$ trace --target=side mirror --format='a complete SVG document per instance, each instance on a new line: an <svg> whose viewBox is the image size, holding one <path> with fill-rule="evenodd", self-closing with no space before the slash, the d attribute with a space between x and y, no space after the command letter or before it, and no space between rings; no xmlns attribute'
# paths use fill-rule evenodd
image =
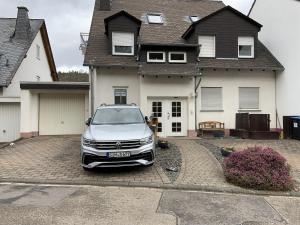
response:
<svg viewBox="0 0 300 225"><path fill-rule="evenodd" d="M90 118L86 120L85 123L87 126L90 126L91 120L91 118Z"/></svg>
<svg viewBox="0 0 300 225"><path fill-rule="evenodd" d="M149 122L149 120L148 116L145 116L145 121L148 122Z"/></svg>

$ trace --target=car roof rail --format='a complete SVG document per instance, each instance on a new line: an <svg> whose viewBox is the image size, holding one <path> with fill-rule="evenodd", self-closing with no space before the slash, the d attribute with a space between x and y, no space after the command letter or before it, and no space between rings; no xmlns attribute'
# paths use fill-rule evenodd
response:
<svg viewBox="0 0 300 225"><path fill-rule="evenodd" d="M137 104L136 103L132 103L129 105L133 106L137 106Z"/></svg>
<svg viewBox="0 0 300 225"><path fill-rule="evenodd" d="M100 107L103 106L107 106L107 104L106 103L102 103L100 106Z"/></svg>

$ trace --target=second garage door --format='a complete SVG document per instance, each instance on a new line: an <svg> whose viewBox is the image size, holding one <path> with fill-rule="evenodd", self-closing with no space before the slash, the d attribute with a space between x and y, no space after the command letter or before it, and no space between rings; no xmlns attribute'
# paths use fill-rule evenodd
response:
<svg viewBox="0 0 300 225"><path fill-rule="evenodd" d="M85 96L81 94L40 94L40 112L39 119L40 117L39 126L39 135L65 135L80 134L84 131L85 127L84 120L85 122Z"/></svg>

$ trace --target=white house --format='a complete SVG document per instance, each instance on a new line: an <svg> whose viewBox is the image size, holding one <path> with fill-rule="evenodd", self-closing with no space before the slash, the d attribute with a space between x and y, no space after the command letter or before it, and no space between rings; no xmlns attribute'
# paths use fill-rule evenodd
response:
<svg viewBox="0 0 300 225"><path fill-rule="evenodd" d="M18 7L18 14L17 18L0 18L0 142L6 142L16 140L21 136L20 132L21 96L20 81L50 81L57 80L57 75L44 20L28 18L28 10L24 7Z"/></svg>
<svg viewBox="0 0 300 225"><path fill-rule="evenodd" d="M198 122L207 121L217 121L224 122L226 129L235 128L235 114L239 112L264 113L270 114L272 128L276 127L275 77L277 72L284 69L278 61L258 39L258 33L263 30L262 25L219 1L163 1L158 0L146 1L96 0L84 65L90 67L91 85L90 96L91 112L95 111L96 107L103 103L110 104L127 104L134 103L140 106L144 114L158 118L159 124L158 129L160 136L195 136Z"/></svg>
<svg viewBox="0 0 300 225"><path fill-rule="evenodd" d="M299 86L300 82L300 36L300 0L295 0L275 1L269 0L260 0L254 2L252 9L250 12L250 17L264 24L264 28L259 34L259 38L274 55L284 66L285 70L276 73L276 93L278 117L280 118L280 124L282 127L282 117L287 116L300 115L300 104L299 102L300 90Z"/></svg>

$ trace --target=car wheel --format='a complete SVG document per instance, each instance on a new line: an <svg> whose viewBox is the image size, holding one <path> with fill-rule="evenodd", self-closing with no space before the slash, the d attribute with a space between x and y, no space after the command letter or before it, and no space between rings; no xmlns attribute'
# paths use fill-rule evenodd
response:
<svg viewBox="0 0 300 225"><path fill-rule="evenodd" d="M150 167L154 165L154 163L153 163L146 165L146 167Z"/></svg>

